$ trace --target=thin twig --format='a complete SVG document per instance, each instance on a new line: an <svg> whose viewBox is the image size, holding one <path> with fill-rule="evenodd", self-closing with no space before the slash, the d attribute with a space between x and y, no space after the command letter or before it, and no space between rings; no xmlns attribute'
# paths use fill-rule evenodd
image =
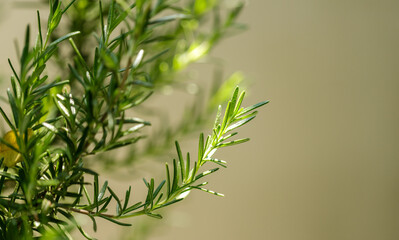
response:
<svg viewBox="0 0 399 240"><path fill-rule="evenodd" d="M103 216L111 218L116 218L117 216L109 214L99 213L91 211L69 207L65 207L59 206L62 208L66 209L66 210L82 214L86 215L99 216Z"/></svg>

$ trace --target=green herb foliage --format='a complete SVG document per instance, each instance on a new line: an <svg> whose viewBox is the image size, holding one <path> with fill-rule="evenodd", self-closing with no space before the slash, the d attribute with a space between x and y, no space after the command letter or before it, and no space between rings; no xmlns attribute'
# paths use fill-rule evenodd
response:
<svg viewBox="0 0 399 240"><path fill-rule="evenodd" d="M45 28L41 25L41 15L37 13L39 30L35 42L31 43L31 31L28 25L23 48L19 57L19 69L9 60L12 71L11 88L7 92L10 114L0 108L0 112L15 138L15 143L5 138L0 140L2 162L11 158L7 153L15 151L21 163L15 162L15 166L3 166L0 176L0 239L69 239L69 230L77 228L86 239L91 239L75 219L76 213L89 216L96 231L96 218L102 218L121 226L130 226L124 219L144 215L155 218L162 218L158 210L183 200L191 190L197 189L219 196L224 195L205 188L204 177L217 171L228 163L213 157L217 149L246 142L248 138L232 140L237 128L251 121L257 114L256 109L268 102L262 102L246 108L241 107L245 94L236 88L223 114L220 106L211 134L206 137L201 133L199 137L198 156L184 154L178 142L175 143L177 156L170 165L166 164L166 180L157 182L152 178L144 181L147 191L146 198L141 201L134 200L131 186L124 196L118 196L107 181L100 182L99 175L85 163L88 156L97 156L101 153L133 144L141 139L140 129L151 125L148 121L130 115L129 110L144 103L159 86L173 80L174 74L208 54L213 45L232 27L242 5L232 10L224 19L216 18L210 34L201 34L197 25L206 14L218 9L218 1L190 1L179 4L175 1L159 0L155 1L143 0L132 2L118 0L105 2L84 0L76 1L51 0L47 24ZM61 34L59 26L62 18L69 13L76 31ZM51 60L58 63L62 73L59 78L48 75L47 66ZM88 43L84 39L93 32L95 40ZM112 201L116 204L116 210L111 212L109 206ZM219 166L208 170L203 167L212 165ZM77 18L79 14L86 17Z"/></svg>

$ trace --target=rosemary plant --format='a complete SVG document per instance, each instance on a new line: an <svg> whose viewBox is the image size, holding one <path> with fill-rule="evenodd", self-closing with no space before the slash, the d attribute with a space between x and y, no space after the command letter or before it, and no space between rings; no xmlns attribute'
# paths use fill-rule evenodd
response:
<svg viewBox="0 0 399 240"><path fill-rule="evenodd" d="M10 130L0 141L1 170L0 175L0 239L70 239L70 229L77 228L86 239L91 239L74 217L78 214L88 215L93 223L93 230L97 229L96 218L102 218L121 226L130 226L124 219L144 215L155 218L162 218L158 210L183 200L191 191L197 189L219 196L223 195L203 187L208 184L202 179L220 168L208 168L213 164L226 168L226 162L213 157L217 149L246 142L248 138L231 140L237 134L236 129L254 119L257 113L256 109L268 102L262 102L245 108L241 106L245 93L236 87L224 111L219 107L212 131L206 138L202 132L199 136L198 155L183 154L179 142L175 142L177 157L170 165L166 164L166 180L143 179L147 189L146 198L140 201L131 199L132 190L127 188L125 196L118 196L107 181L100 182L99 175L86 161L88 156L98 156L102 153L133 144L143 138L139 129L150 126L149 122L132 115L131 109L143 104L159 86L174 80L175 74L207 54L210 50L233 25L242 5L233 9L223 18L215 18L212 33L202 34L198 25L206 15L219 9L217 1L187 1L183 2L162 0L139 0L132 2L122 0L104 1L76 0L69 1L51 0L48 19L45 28L38 11L38 31L35 42L31 42L31 29L27 27L24 45L19 58L19 69L9 60L12 71L11 86L7 91L10 114L0 108L0 112ZM70 25L73 31L61 35L60 23L64 16L77 20L76 14L85 14L80 23ZM59 76L52 76L47 66L51 62L56 62L60 69ZM94 40L89 42L81 40L94 33ZM116 211L109 210L111 201L116 204ZM90 25L82 23L90 20Z"/></svg>

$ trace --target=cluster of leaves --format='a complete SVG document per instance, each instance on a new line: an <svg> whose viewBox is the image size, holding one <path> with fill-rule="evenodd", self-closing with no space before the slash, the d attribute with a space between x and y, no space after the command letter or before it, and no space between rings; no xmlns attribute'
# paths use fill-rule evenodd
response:
<svg viewBox="0 0 399 240"><path fill-rule="evenodd" d="M100 217L120 225L130 225L119 220L141 215L161 218L157 210L180 201L186 197L191 190L198 189L217 195L222 195L202 187L208 183L198 183L198 180L218 170L217 168L201 172L205 163L210 162L225 167L226 162L212 157L218 148L243 143L249 139L231 140L237 133L232 131L253 119L257 113L255 109L267 103L263 102L247 108L240 107L245 95L236 88L223 116L220 108L212 133L205 139L202 133L199 140L198 158L192 163L189 153L184 160L180 145L176 142L178 157L171 169L166 164L166 179L156 186L154 178L144 182L148 189L146 199L132 204L130 187L122 200L106 182L100 185L99 174L85 164L87 157L135 143L142 138L139 130L151 123L136 117L129 117L129 110L141 104L150 97L157 85L165 82L160 79L169 78L174 71L179 71L208 53L210 49L233 22L239 10L232 11L222 25L219 18L211 34L189 41L187 35L196 33L192 24L216 6L216 1L190 1L186 7L176 6L165 0L152 1L142 0L131 3L120 0L109 1L104 4L87 0L64 2L60 0L51 0L46 32L42 32L41 19L38 11L38 33L36 42L31 44L30 30L28 26L23 49L19 57L20 71L9 61L12 70L11 87L7 92L12 118L0 107L0 113L10 128L9 137L0 139L0 153L3 169L0 173L0 239L69 238L68 225L73 224L86 238L90 238L75 219L74 214L83 214L90 217L96 230L96 218ZM90 11L86 8L95 8L94 18L99 24L88 31L94 33L99 30L91 47L83 53L81 49L84 43L74 40L82 33L78 31L54 37L63 15L70 9ZM58 45L67 40L73 53L73 61L63 60L62 64L68 64L68 73L58 78L49 77L46 71L49 61L62 55ZM112 201L116 202L116 214L109 214L109 206Z"/></svg>
<svg viewBox="0 0 399 240"><path fill-rule="evenodd" d="M143 31L144 39L140 43L142 49L146 55L151 55L150 60L140 65L146 74L142 76L136 76L137 79L143 77L149 81L142 81L154 92L165 87L187 88L187 76L182 76L182 71L191 63L201 59L225 36L244 29L243 25L237 23L236 19L243 7L242 2L228 12L222 12L219 1L189 1L183 4L178 1L156 1L152 8L147 25ZM204 107L203 102L207 101L203 94L204 90L198 85L193 86L199 90L192 104L188 105L180 123L176 126L168 125L168 118L162 113L162 109L149 109L145 107L146 116L160 119L164 127L157 129L148 138L144 139L145 148L130 148L128 157L119 163L130 165L137 160L142 159L149 155L162 155L171 148L174 139L203 128L209 122L207 116L213 114L218 105L226 103L235 86L242 81L241 74L236 73L227 79L226 83L222 84L222 76L216 75L210 94L211 98ZM74 7L69 10L64 29L56 31L51 38L56 39L69 32L79 29L80 34L74 37L74 41L82 56L88 65L92 65L92 59L88 56L92 54L89 50L93 44L92 33L102 31L97 19L108 16L112 1L105 1L100 10L96 0L80 0ZM68 69L64 60L71 57L69 51L57 51L56 55L58 70L62 72ZM106 169L114 169L113 160L105 157L101 159L106 165ZM208 24L210 18L213 19L210 32L202 26ZM75 78L72 75L71 79L72 85ZM157 17L158 13L163 17ZM69 71L63 74L68 75Z"/></svg>

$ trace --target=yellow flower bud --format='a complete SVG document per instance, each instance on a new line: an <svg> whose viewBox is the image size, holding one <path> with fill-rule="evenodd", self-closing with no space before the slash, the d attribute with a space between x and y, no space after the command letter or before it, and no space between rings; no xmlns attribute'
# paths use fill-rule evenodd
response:
<svg viewBox="0 0 399 240"><path fill-rule="evenodd" d="M14 167L17 163L22 161L22 158L20 154L5 144L4 143L0 143L0 159L4 157L3 164L4 166L9 167ZM3 140L13 147L18 150L19 148L14 131L10 130L12 131L7 132L3 138ZM32 129L28 129L28 139L30 139L33 135L33 131Z"/></svg>

